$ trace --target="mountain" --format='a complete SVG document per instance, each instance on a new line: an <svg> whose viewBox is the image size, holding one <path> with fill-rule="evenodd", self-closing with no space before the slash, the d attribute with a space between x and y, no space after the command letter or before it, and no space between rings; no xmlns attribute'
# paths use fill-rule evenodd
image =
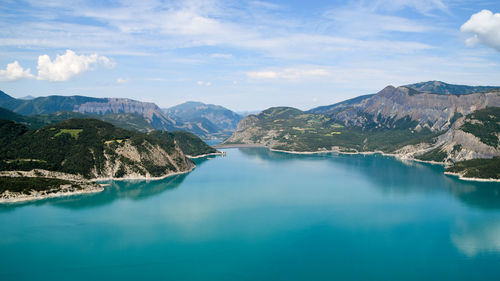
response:
<svg viewBox="0 0 500 281"><path fill-rule="evenodd" d="M39 182L33 192L52 190L51 192L58 192L56 186L75 185L73 189L64 192L78 192L82 184L88 184L88 187L95 191L95 186L90 184L89 179L110 178L146 178L161 177L182 172L186 172L194 168L194 163L186 157L185 150L193 156L217 152L213 148L207 145L195 136L185 132L173 133L161 131L156 131L149 133L141 133L122 129L105 122L95 119L70 119L57 124L53 124L36 130L31 129L21 124L6 120L0 120L0 182L13 188L6 194L0 194L0 199L7 197L13 197L12 192L32 193L30 185L26 185L25 189L19 191L20 187L28 182L22 178L36 178ZM62 180L63 182L56 181L52 179ZM47 188L43 189L44 183Z"/></svg>
<svg viewBox="0 0 500 281"><path fill-rule="evenodd" d="M255 115L261 112L263 110L251 110L249 111L239 111L235 113L239 115L241 115L239 116L245 117L249 115Z"/></svg>
<svg viewBox="0 0 500 281"><path fill-rule="evenodd" d="M15 121L15 122L23 124L31 128L39 128L47 124L46 122L35 117L24 116L11 111L7 109L3 108L0 107L0 120L8 120Z"/></svg>
<svg viewBox="0 0 500 281"><path fill-rule="evenodd" d="M40 114L28 116L24 116L0 107L0 119L14 121L25 125L33 129L37 129L47 125L61 122L69 119L80 118L80 119L91 118L97 119L108 122L120 128L141 132L149 132L154 130L152 126L147 121L145 118L137 114L129 113L113 113L101 115L97 114L87 114L75 112L59 112L48 114Z"/></svg>
<svg viewBox="0 0 500 281"><path fill-rule="evenodd" d="M205 139L222 139L231 135L236 128L238 123L243 117L240 115L228 109L221 106L191 101L165 109L164 112L174 120L177 125L177 128L191 132Z"/></svg>
<svg viewBox="0 0 500 281"><path fill-rule="evenodd" d="M419 126L414 129L428 128L436 132L448 129L457 117L466 115L477 109L481 109L487 106L500 106L500 91L493 90L488 92L463 95L445 95L419 92L411 88L403 86L396 88L392 86L388 86L376 94L347 105L341 104L333 105L326 107L310 109L310 113L320 113L328 116L340 123L347 125L354 125L364 127L371 127L376 126L389 128L394 126L397 121L407 117L412 121L417 122Z"/></svg>
<svg viewBox="0 0 500 281"><path fill-rule="evenodd" d="M475 93L481 93L490 91L495 90L500 90L500 87L496 86L475 86L459 85L449 84L439 81L426 81L428 82L423 82L407 85L405 87L414 89L415 90L421 92L440 94L447 95L461 95Z"/></svg>
<svg viewBox="0 0 500 281"><path fill-rule="evenodd" d="M292 108L280 107L268 109L257 115L251 115L242 120L234 134L222 144L262 144L274 149L298 152L335 151L344 152L369 152L380 151L393 154L403 158L444 163L451 167L455 163L478 158L489 159L500 156L498 141L500 131L496 117L500 119L500 91L495 89L480 93L470 93L465 95L424 93L405 86L398 87L388 86L376 94L363 96L333 105L315 108L305 112Z"/></svg>
<svg viewBox="0 0 500 281"><path fill-rule="evenodd" d="M312 109L308 111L309 113L318 114L331 114L335 112L336 111L341 111L341 110L349 107L355 104L357 104L373 96L373 94L367 94L369 95L364 95L360 96L340 102L335 104L324 106L317 107Z"/></svg>
<svg viewBox="0 0 500 281"><path fill-rule="evenodd" d="M345 152L368 151L380 150L390 152L418 140L431 139L435 134L428 129L417 131L411 129L417 124L405 118L398 123L398 128L364 128L360 126L347 125L337 122L329 116L304 112L298 109L289 107L275 107L266 110L257 115L250 115L239 123L238 128L232 136L222 143L226 145L233 144L258 144L265 145L273 149L300 152L328 151L332 150Z"/></svg>
<svg viewBox="0 0 500 281"><path fill-rule="evenodd" d="M88 118L92 118L101 120L112 124L116 126L124 129L136 131L141 132L149 132L154 130L150 123L142 116L134 113L112 113L100 115L98 114L89 114L74 112L55 112L57 113L45 114L40 114L28 116L33 119L40 120L45 125L57 123L70 119L77 118L83 119ZM29 126L32 128L38 128L40 127Z"/></svg>
<svg viewBox="0 0 500 281"><path fill-rule="evenodd" d="M102 121L94 119L70 119L57 124L47 126L37 130L31 130L21 125L4 120L0 125L4 145L0 150L0 159L2 159L2 170L30 170L36 168L81 175L87 178L112 177L123 177L128 175L159 176L174 172L179 172L191 167L189 161L185 159L181 150L174 142L172 137L167 141L151 136L121 129ZM20 134L9 134L3 132L23 132ZM20 159L30 159L30 161L24 161ZM4 138L9 135L9 139Z"/></svg>
<svg viewBox="0 0 500 281"><path fill-rule="evenodd" d="M130 113L142 116L152 128L163 130L173 130L177 128L174 120L170 119L155 103L144 102L123 98L97 98L81 96L57 96L39 97L29 100L16 99L0 91L0 106L22 115L26 115L49 114L59 112L75 112L79 113L103 115L108 114L122 114Z"/></svg>
<svg viewBox="0 0 500 281"><path fill-rule="evenodd" d="M18 99L27 100L31 100L37 98L35 97L30 95L26 95L28 96L21 97Z"/></svg>

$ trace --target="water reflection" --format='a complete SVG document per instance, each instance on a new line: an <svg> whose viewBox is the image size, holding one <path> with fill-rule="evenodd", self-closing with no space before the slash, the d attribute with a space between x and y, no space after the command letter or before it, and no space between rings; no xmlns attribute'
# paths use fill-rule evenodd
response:
<svg viewBox="0 0 500 281"><path fill-rule="evenodd" d="M387 194L402 194L447 192L452 194L462 202L471 207L492 210L500 210L500 183L492 182L484 182L462 181L455 177L444 175L444 168L439 165L434 165L412 161L395 161L393 157L378 155L349 155L325 153L312 155L302 154L294 154L271 151L265 148L239 148L240 152L250 157L265 161L280 162L294 160L318 160L327 161L336 164L349 172L364 178L372 183L374 187Z"/></svg>
<svg viewBox="0 0 500 281"><path fill-rule="evenodd" d="M82 209L92 207L96 207L108 204L120 199L141 200L177 188L185 179L190 173L170 177L160 180L151 180L153 181L143 180L115 181L103 182L107 185L102 192L91 194L76 195L66 197L52 198L36 201L23 202L8 204L0 204L0 212L7 212L12 211L19 207L30 205L36 206L47 205L47 204L71 209ZM221 156L210 156L193 160L198 169L205 163L210 160Z"/></svg>
<svg viewBox="0 0 500 281"><path fill-rule="evenodd" d="M104 188L104 191L97 193L56 198L52 198L38 201L0 205L0 211L11 211L18 207L29 205L41 206L47 204L60 207L72 209L81 209L97 207L112 203L114 201L122 199L137 200L143 200L152 196L158 195L164 192L175 189L184 181L188 174L180 174L160 180L148 181L143 180L121 181L115 181L105 182L109 185Z"/></svg>
<svg viewBox="0 0 500 281"><path fill-rule="evenodd" d="M451 233L451 241L458 250L469 257L473 257L481 253L496 252L500 252L500 219L494 220L488 219L488 220L476 222L470 222L458 221L455 226L455 230Z"/></svg>

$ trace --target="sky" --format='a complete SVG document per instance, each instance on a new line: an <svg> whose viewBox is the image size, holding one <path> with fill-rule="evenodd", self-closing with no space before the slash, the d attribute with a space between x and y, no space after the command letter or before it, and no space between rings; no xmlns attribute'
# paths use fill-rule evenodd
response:
<svg viewBox="0 0 500 281"><path fill-rule="evenodd" d="M500 85L500 1L433 0L271 1L200 0L172 1L149 0L79 1L45 0L0 0L0 89L13 97L59 95L79 95L99 97L121 97L157 103L160 107L168 107L190 100L222 105L235 111L260 110L273 106L291 106L303 109L330 104L361 95L377 92L388 85L397 86L424 81L437 80L455 84L480 85Z"/></svg>

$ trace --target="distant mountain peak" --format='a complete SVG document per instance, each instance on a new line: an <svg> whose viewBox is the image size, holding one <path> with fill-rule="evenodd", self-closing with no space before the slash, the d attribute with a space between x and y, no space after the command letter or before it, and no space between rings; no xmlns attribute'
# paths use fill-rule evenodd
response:
<svg viewBox="0 0 500 281"><path fill-rule="evenodd" d="M188 101L181 104L170 107L163 110L168 116L174 119L177 123L182 124L179 129L187 130L205 138L224 138L229 136L236 129L238 122L244 117L220 105L208 104L197 101Z"/></svg>
<svg viewBox="0 0 500 281"><path fill-rule="evenodd" d="M500 86L475 86L463 85L449 84L441 81L434 80L430 81L422 82L406 85L404 87L410 88L420 92L439 94L446 95L459 95L475 93L481 93L490 91L495 90L500 90Z"/></svg>
<svg viewBox="0 0 500 281"><path fill-rule="evenodd" d="M181 104L178 105L206 105L208 104L198 101L187 101Z"/></svg>
<svg viewBox="0 0 500 281"><path fill-rule="evenodd" d="M18 99L27 100L31 100L37 98L35 97L30 95L26 95L28 96L21 97Z"/></svg>

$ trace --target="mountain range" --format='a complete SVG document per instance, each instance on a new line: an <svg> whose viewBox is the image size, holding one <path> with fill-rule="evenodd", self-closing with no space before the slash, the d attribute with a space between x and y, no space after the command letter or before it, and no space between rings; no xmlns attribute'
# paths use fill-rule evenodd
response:
<svg viewBox="0 0 500 281"><path fill-rule="evenodd" d="M256 144L268 146L272 149L293 152L310 152L333 151L348 153L360 153L383 152L403 158L443 163L454 173L468 177L485 177L500 178L500 169L494 169L500 162L499 138L500 132L500 87L455 85L437 81L431 81L396 87L388 86L377 93L360 96L335 104L318 107L305 111L289 107L275 107L244 117L224 107L196 102L189 102L161 110L156 104L120 98L96 98L80 96L56 96L40 97L28 100L16 99L0 91L0 108L0 119L14 120L35 130L73 118L92 118L111 123L117 127L131 131L149 133L156 129L171 131L184 130L195 134L204 139L227 138L223 144L227 145L242 144ZM180 131L177 135L187 137L189 141L179 141L179 143L193 143L193 138ZM475 159L488 159L488 165L479 164ZM202 144L190 145L196 149Z"/></svg>
<svg viewBox="0 0 500 281"><path fill-rule="evenodd" d="M236 128L237 124L243 117L221 106L204 104L199 102L189 102L162 110L155 103L144 102L123 98L98 98L82 96L51 96L28 99L15 99L0 90L0 107L12 111L25 117L24 122L38 127L71 118L82 118L86 116L103 120L124 128L146 132L156 130L174 131L179 130L189 131L205 139L211 139L215 138L222 139L227 138Z"/></svg>
<svg viewBox="0 0 500 281"><path fill-rule="evenodd" d="M433 81L398 87L388 86L375 94L362 96L332 105L314 108L305 112L294 108L280 107L268 109L257 115L250 115L240 122L236 131L224 144L256 144L265 145L273 149L295 152L333 151L354 153L379 151L396 155L403 158L443 163L450 167L457 163L479 158L486 159L497 159L500 155L500 148L498 144L500 112L500 87L478 87L454 85ZM458 171L459 175L500 178L500 168L496 173L483 173L485 169L478 170L469 165L467 170ZM416 89L427 89L423 93ZM456 172L456 167L451 170Z"/></svg>
<svg viewBox="0 0 500 281"><path fill-rule="evenodd" d="M230 136L236 129L239 122L244 117L222 106L191 101L165 109L164 112L175 121L179 129L189 131L205 139L224 139Z"/></svg>

